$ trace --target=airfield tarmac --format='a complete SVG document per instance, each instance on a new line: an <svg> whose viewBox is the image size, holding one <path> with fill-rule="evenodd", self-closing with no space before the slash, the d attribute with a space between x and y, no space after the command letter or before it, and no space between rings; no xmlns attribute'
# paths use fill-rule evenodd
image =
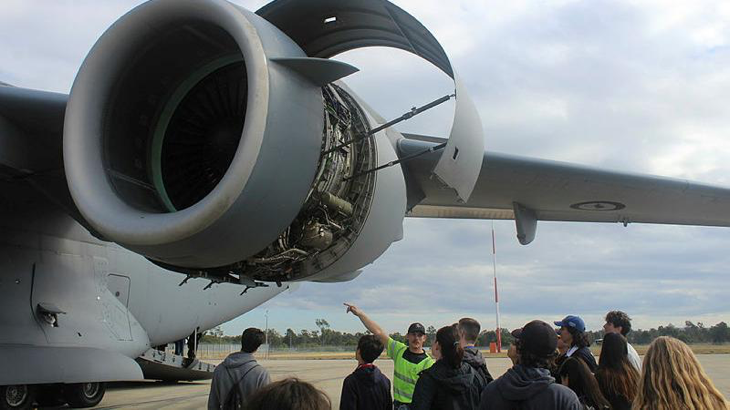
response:
<svg viewBox="0 0 730 410"><path fill-rule="evenodd" d="M96 409L205 409L211 381L200 382L169 384L154 382L117 383L109 386L104 399ZM259 360L261 364L268 369L274 381L293 376L312 383L327 393L331 400L334 409L339 408L339 399L343 379L354 370L357 363L353 360ZM697 355L705 370L718 388L726 397L730 398L730 354L711 354L709 355ZM508 358L487 358L487 364L492 375L497 377L505 372L511 364ZM389 360L379 360L375 362L390 379L393 374L393 362Z"/></svg>

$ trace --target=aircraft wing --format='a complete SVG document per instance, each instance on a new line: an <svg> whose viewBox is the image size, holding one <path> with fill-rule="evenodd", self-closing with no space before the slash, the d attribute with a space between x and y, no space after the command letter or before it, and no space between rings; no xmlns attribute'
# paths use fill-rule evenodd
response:
<svg viewBox="0 0 730 410"><path fill-rule="evenodd" d="M534 237L536 220L557 221L640 223L717 226L730 226L730 189L682 180L646 175L617 172L568 163L486 152L475 188L467 203L459 202L453 191L444 187L431 172L440 154L427 154L402 163L408 186L408 217L482 219L516 219L520 242L527 245ZM406 135L407 139L399 140L398 149L400 158L422 151L443 141L439 138Z"/></svg>

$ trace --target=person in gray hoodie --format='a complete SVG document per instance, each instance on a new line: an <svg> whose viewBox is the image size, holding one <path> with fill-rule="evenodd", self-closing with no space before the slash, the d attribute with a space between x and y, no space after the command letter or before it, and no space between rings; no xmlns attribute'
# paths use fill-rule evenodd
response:
<svg viewBox="0 0 730 410"><path fill-rule="evenodd" d="M253 355L264 341L265 337L264 332L256 328L248 328L243 333L241 339L242 347L241 351L230 355L215 369L208 401L208 410L225 410L245 407L247 400L255 391L271 382L270 377L266 369L257 363ZM235 386L237 394L231 395Z"/></svg>
<svg viewBox="0 0 730 410"><path fill-rule="evenodd" d="M476 372L467 362L463 361L464 351L459 341L458 325L442 327L436 334L436 340L432 346L432 354L438 359L434 365L420 373L419 378L416 384L410 410L471 410L477 408L481 392L484 386L483 382Z"/></svg>
<svg viewBox="0 0 730 410"><path fill-rule="evenodd" d="M481 396L480 410L582 410L583 407L575 393L567 387L555 382L554 378L550 374L549 368L556 355L557 341L557 335L553 327L543 321L535 320L512 332L516 340L516 364L503 375L487 386Z"/></svg>

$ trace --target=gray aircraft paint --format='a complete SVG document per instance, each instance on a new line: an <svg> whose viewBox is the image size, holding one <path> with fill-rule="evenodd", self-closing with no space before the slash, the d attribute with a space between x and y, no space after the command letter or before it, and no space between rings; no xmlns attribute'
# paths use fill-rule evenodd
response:
<svg viewBox="0 0 730 410"><path fill-rule="evenodd" d="M158 267L142 257L113 244L100 241L92 236L80 225L30 189L20 190L15 187L12 197L3 196L0 218L3 234L0 238L0 337L0 358L9 368L24 369L18 372L0 372L0 384L73 382L140 379L143 375L133 359L155 345L168 343L186 337L196 328L204 330L239 316L287 289L289 284L253 289L240 296L241 286L222 284L203 290L209 281L194 279L178 287L184 276ZM63 313L58 315L58 327L52 327L39 318L37 304L56 305ZM34 366L27 363L29 359L43 361ZM48 368L44 373L37 368Z"/></svg>

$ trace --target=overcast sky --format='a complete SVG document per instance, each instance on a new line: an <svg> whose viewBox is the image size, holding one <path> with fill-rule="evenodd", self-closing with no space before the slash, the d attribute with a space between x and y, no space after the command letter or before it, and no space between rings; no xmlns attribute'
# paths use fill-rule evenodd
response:
<svg viewBox="0 0 730 410"><path fill-rule="evenodd" d="M488 150L567 161L625 171L659 174L730 186L730 3L726 1L646 2L598 1L408 1L395 2L422 21L439 39L470 91L482 118ZM711 325L730 318L730 229L716 228L607 224L539 223L536 240L529 246L518 245L513 222L496 221L502 327L514 328L531 319L557 320L569 313L583 316L591 330L600 328L606 310L623 309L634 318L634 327L645 328L671 322L680 325L687 319ZM315 318L326 318L337 330L361 330L358 320L345 314L341 302L355 302L390 331L404 331L412 320L439 327L466 315L479 319L485 328L495 328L493 297L490 222L408 219L405 223L405 236L353 282L338 284L303 284L296 292L284 294L223 327L231 335L250 325L264 327L264 310L269 309L269 325L278 329L315 329ZM84 56L104 29L139 2L116 0L37 1L4 0L0 17L0 82L67 93ZM427 63L402 51L369 48L338 57L362 69L347 82L387 118L396 117L412 106L434 99L453 89L450 80ZM440 136L448 135L453 107L445 104L398 129ZM238 1L253 11L266 2Z"/></svg>

